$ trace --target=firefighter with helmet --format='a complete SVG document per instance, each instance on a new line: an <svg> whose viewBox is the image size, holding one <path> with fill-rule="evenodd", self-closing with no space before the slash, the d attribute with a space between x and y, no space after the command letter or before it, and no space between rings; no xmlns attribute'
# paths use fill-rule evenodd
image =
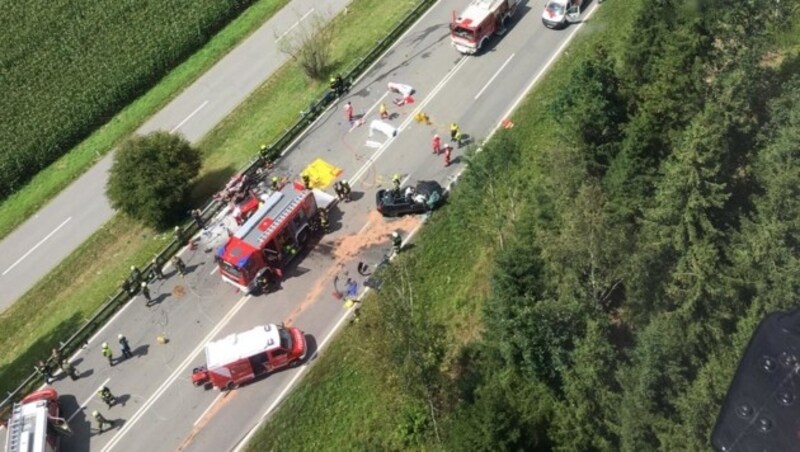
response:
<svg viewBox="0 0 800 452"><path fill-rule="evenodd" d="M347 203L351 201L351 193L352 191L348 181L346 180L342 180L340 184L340 187L343 194L344 199Z"/></svg>
<svg viewBox="0 0 800 452"><path fill-rule="evenodd" d="M397 231L396 231L391 234L391 237L393 246L393 250L396 255L400 252L402 245L402 239L400 235Z"/></svg>
<svg viewBox="0 0 800 452"><path fill-rule="evenodd" d="M117 403L117 398L113 395L108 387L103 386L98 390L98 394L103 402L110 408Z"/></svg>

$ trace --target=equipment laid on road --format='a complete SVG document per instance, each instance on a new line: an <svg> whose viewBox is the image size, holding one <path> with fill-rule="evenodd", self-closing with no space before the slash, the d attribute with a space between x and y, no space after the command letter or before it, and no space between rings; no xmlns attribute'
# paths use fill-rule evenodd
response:
<svg viewBox="0 0 800 452"><path fill-rule="evenodd" d="M230 390L267 373L287 367L293 367L300 364L306 355L307 349L305 334L300 329L291 327L287 328L281 325L267 324L208 343L205 350L206 358L206 366L193 369L192 381L195 386L210 385L221 390Z"/></svg>
<svg viewBox="0 0 800 452"><path fill-rule="evenodd" d="M452 44L460 52L464 54L474 54L484 48L489 38L494 34L503 35L509 20L516 12L520 0L473 0L459 16L453 11L453 18L450 27Z"/></svg>
<svg viewBox="0 0 800 452"><path fill-rule="evenodd" d="M311 239L314 223L318 222L318 211L320 207L326 208L333 202L334 197L320 190L308 190L300 183L285 183L276 190L265 189L265 193L259 193L256 197L259 201L257 210L231 235L226 244L217 249L216 258L223 279L247 293L256 291L260 275L269 269L277 275L281 275L281 269L285 267Z"/></svg>
<svg viewBox="0 0 800 452"><path fill-rule="evenodd" d="M60 434L72 434L66 422L60 415L60 408L58 402L58 392L52 388L46 388L30 394L12 408L11 417L8 422L8 427L5 452L35 452L56 451L60 450Z"/></svg>

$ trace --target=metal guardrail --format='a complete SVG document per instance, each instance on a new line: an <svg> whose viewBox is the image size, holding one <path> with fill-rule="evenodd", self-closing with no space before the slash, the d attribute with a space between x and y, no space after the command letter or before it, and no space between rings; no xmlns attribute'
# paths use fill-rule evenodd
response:
<svg viewBox="0 0 800 452"><path fill-rule="evenodd" d="M250 164L239 172L251 177L267 163L277 161L285 149L297 138L339 97L345 93L327 90L320 98L310 104L308 109L302 112L298 121L284 132L277 140L260 151ZM58 350L65 358L85 345L92 334L101 326L123 305L136 295L139 290L138 286L129 289L121 288L106 301L86 322L81 328L65 341L61 342ZM373 63L426 11L438 0L421 0L419 4L392 28L384 38L379 41L348 71L342 77L348 87ZM167 263L172 256L180 250L199 229L196 223L192 221L176 230L176 236L155 258L160 265ZM33 390L42 380L42 375L35 371L0 403L0 419L6 419L14 402L20 400L23 395ZM202 221L208 221L224 207L224 203L211 199L201 211ZM154 270L152 261L140 272L147 281ZM53 369L57 369L60 363L53 362L52 358L47 358L46 365Z"/></svg>

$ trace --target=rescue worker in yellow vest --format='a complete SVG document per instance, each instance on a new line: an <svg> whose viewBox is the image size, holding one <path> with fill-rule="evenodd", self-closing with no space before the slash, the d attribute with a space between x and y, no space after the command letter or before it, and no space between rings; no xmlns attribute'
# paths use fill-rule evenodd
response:
<svg viewBox="0 0 800 452"><path fill-rule="evenodd" d="M101 352L103 357L107 358L110 366L114 366L113 357L113 353L108 344L109 343L103 342L101 348Z"/></svg>
<svg viewBox="0 0 800 452"><path fill-rule="evenodd" d="M457 142L456 143L458 148L462 147L461 146L461 137L462 135L459 127L454 121L450 126L450 135L451 141Z"/></svg>

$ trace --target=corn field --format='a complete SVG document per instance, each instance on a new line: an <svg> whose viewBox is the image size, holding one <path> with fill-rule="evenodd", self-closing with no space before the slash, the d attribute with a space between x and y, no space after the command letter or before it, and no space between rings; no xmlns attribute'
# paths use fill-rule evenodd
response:
<svg viewBox="0 0 800 452"><path fill-rule="evenodd" d="M203 44L217 31L248 6L253 0L29 0L21 2L1 0L3 13L0 17L0 82L0 200L10 195L39 171L62 155L142 93Z"/></svg>

